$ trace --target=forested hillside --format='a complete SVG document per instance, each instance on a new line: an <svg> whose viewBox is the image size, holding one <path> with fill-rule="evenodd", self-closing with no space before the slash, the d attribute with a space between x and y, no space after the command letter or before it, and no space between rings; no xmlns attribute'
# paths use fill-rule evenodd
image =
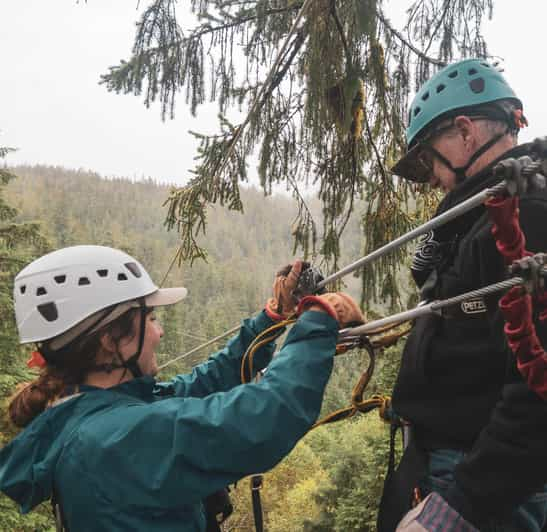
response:
<svg viewBox="0 0 547 532"><path fill-rule="evenodd" d="M275 271L292 258L291 223L297 212L291 199L283 196L266 198L258 190L246 189L243 196L245 214L230 213L220 207L209 209L207 234L200 241L209 251L208 262L199 261L172 268L164 286L183 284L189 288L189 295L186 301L160 314L166 333L162 342L160 363L188 350L236 325L240 319L260 310L268 296ZM157 283L161 282L176 252L178 235L164 228L165 210L162 205L169 193L169 187L150 181L134 182L123 179L104 179L94 173L54 167L18 167L12 170L19 177L10 182L3 192L3 199L18 211L17 222L40 222L41 232L50 249L77 244L101 244L122 248L142 261ZM375 513L386 463L388 433L374 413L311 432L288 458L266 477L263 493L267 531L303 530L324 531L374 530ZM351 388L368 361L364 353L355 352L338 358L324 404L325 412L344 406L349 402ZM51 525L47 506L27 517L19 517L13 505L4 498L0 500L0 530L47 530ZM225 530L253 531L249 489L246 482L241 482L232 493L237 511L225 526ZM398 348L391 348L380 356L376 377L368 393L390 391L398 359ZM342 244L344 263L354 260L360 255L359 220L351 220ZM29 375L24 368L25 353L1 353L0 360L14 359L16 363L1 369L20 380ZM170 367L163 377L186 370L206 357L209 351L202 351ZM357 297L358 288L356 280L349 278L350 288ZM2 424L2 443L9 438L8 428Z"/></svg>

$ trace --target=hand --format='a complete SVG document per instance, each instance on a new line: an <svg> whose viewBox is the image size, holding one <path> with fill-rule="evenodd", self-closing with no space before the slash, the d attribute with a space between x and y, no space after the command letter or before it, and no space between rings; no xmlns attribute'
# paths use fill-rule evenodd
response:
<svg viewBox="0 0 547 532"><path fill-rule="evenodd" d="M352 297L347 294L340 292L328 293L316 296L306 296L300 302L298 308L298 313L308 310L326 312L339 322L340 327L346 327L350 325L364 324L365 318L359 307Z"/></svg>
<svg viewBox="0 0 547 532"><path fill-rule="evenodd" d="M448 530L457 530L461 532L480 532L476 528L467 521L460 515L437 493L433 492L426 497L421 503L407 513L403 518L397 527L396 532L442 532Z"/></svg>
<svg viewBox="0 0 547 532"><path fill-rule="evenodd" d="M302 260L296 260L293 264L289 264L277 273L273 286L273 297L267 301L265 311L273 320L280 320L288 317L294 313L297 301L293 294L294 290L296 289L303 264Z"/></svg>

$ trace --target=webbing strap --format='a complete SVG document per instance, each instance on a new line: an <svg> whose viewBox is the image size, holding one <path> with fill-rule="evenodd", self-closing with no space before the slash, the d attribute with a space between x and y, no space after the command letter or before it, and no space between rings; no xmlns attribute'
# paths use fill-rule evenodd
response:
<svg viewBox="0 0 547 532"><path fill-rule="evenodd" d="M253 475L250 480L252 499L253 514L256 532L263 532L263 516L260 492L263 483L263 479L262 475Z"/></svg>
<svg viewBox="0 0 547 532"><path fill-rule="evenodd" d="M60 503L56 492L53 488L51 499L51 504L56 528L56 532L68 532L68 528L66 524Z"/></svg>

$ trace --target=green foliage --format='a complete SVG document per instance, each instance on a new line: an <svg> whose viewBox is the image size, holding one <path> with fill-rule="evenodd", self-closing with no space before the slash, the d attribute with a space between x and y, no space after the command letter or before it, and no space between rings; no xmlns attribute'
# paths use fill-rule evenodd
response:
<svg viewBox="0 0 547 532"><path fill-rule="evenodd" d="M16 176L4 168L0 175L0 362L8 375L17 368L16 356L20 351L16 334L12 299L13 279L15 275L35 254L43 252L47 249L47 242L42 235L38 224L33 222L20 223L16 222L17 210L5 200L5 188ZM0 148L0 159L12 151L7 148Z"/></svg>
<svg viewBox="0 0 547 532"><path fill-rule="evenodd" d="M120 93L144 94L145 105L159 99L163 117L173 117L177 94L183 90L193 113L207 99L219 102L219 133L210 135L194 133L200 140L196 167L186 187L173 189L168 200L167 224L181 232L180 259L204 258L206 253L199 238L208 225L208 206L216 203L237 211L244 211L239 185L247 180L250 157L259 152L258 174L264 193L270 193L274 184L284 183L300 205L293 226L293 242L308 256L324 255L335 269L341 257L340 237L359 198L366 200L363 221L366 252L375 249L412 227L418 221L407 213L415 189L393 177L388 170L403 150L408 95L438 67L457 56L484 56L488 53L480 30L484 15L492 16L492 0L415 0L408 10L405 28L397 30L385 16L383 0L354 0L339 3L333 0L291 1L192 0L193 18L176 15L175 0L153 0L140 19L131 58L110 70L102 79L108 89ZM402 257L402 251L374 264L363 276L364 298L390 296L398 303L397 267ZM318 223L305 204L301 188L314 182L322 207L321 217L322 233L318 248ZM243 110L249 118L233 125L229 114L233 109ZM181 21L197 20L191 29L180 28Z"/></svg>
<svg viewBox="0 0 547 532"><path fill-rule="evenodd" d="M5 399L11 394L18 383L29 380L30 374L24 365L25 351L19 346L15 323L12 294L14 277L19 270L33 258L47 250L48 243L41 233L39 224L32 222L19 223L16 219L19 212L6 199L6 186L17 177L5 168L0 170L0 371L0 403L4 403ZM21 517L15 505L4 496L0 494L0 530L46 531L51 529L52 521L45 507L31 516ZM3 414L0 418L0 446L14 435L13 427L9 426ZM0 160L13 150L0 147Z"/></svg>

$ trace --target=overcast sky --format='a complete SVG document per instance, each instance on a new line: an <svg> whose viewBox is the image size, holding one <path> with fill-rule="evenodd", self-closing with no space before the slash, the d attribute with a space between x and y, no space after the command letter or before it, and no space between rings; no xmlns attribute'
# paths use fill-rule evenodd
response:
<svg viewBox="0 0 547 532"><path fill-rule="evenodd" d="M105 87L98 84L99 77L120 60L129 56L138 16L137 0L81 0L79 4L74 0L0 0L0 146L18 147L19 151L8 159L9 164L26 163L42 163L94 170L105 176L150 177L169 182L184 183L192 166L196 143L187 131L209 129L216 119L216 106L208 106L194 120L180 98L175 121L161 122L158 106L146 110L140 98L108 93ZM524 103L530 126L520 137L524 141L547 133L547 112L545 99L547 75L544 65L542 38L545 34L547 2L536 0L519 0L517 14L514 1L495 0L494 19L486 24L484 31L491 53L503 57L506 77ZM408 2L390 0L391 12ZM185 4L183 0L179 4L179 13Z"/></svg>

